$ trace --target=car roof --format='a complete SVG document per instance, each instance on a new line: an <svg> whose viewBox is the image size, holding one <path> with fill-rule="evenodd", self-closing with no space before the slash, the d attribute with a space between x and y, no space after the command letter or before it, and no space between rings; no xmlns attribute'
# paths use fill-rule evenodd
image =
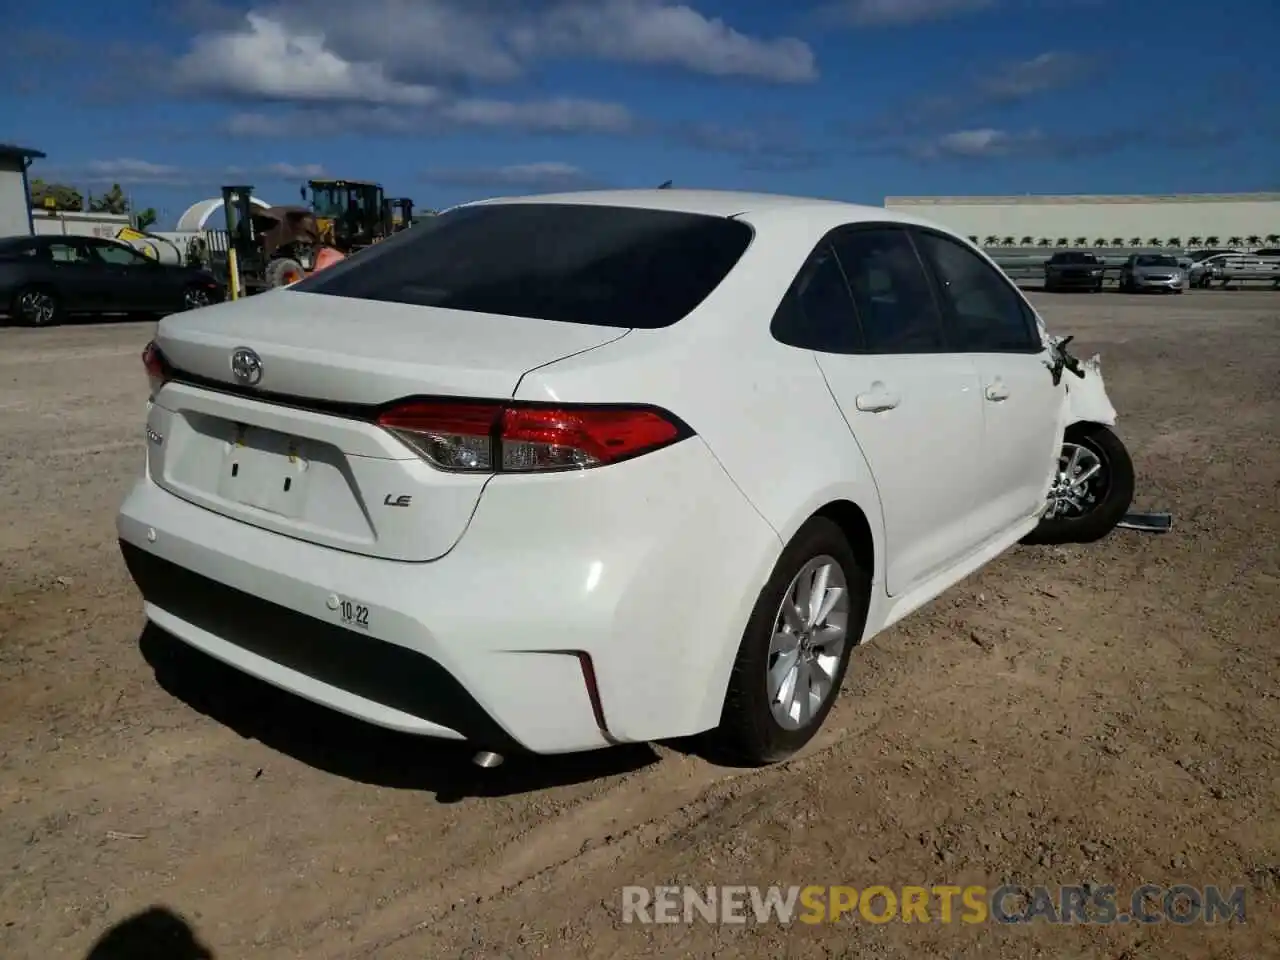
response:
<svg viewBox="0 0 1280 960"><path fill-rule="evenodd" d="M726 217L751 217L763 214L782 216L789 214L810 217L814 214L840 222L874 221L933 225L917 218L881 207L862 205L833 200L765 193L697 189L649 189L580 191L487 199L462 206L517 203L550 203L640 208Z"/></svg>

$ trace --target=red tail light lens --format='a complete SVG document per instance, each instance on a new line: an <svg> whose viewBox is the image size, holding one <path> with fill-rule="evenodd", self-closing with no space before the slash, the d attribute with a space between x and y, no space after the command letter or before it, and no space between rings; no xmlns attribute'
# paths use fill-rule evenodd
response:
<svg viewBox="0 0 1280 960"><path fill-rule="evenodd" d="M613 463L664 447L692 433L674 416L652 407L541 406L537 405L435 401L413 401L394 407L378 417L378 423L392 432L432 464L444 470L472 472L530 472L584 469Z"/></svg>
<svg viewBox="0 0 1280 960"><path fill-rule="evenodd" d="M172 377L172 371L166 359L155 342L151 341L147 344L142 353L142 359L149 380L152 396Z"/></svg>

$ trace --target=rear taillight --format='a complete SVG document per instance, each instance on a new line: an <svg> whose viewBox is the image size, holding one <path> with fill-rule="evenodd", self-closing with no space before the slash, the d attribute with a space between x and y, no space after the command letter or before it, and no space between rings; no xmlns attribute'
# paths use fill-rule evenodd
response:
<svg viewBox="0 0 1280 960"><path fill-rule="evenodd" d="M142 358L150 385L151 393L153 397L166 382L172 378L172 371L166 359L155 342L151 341L147 344L142 353Z"/></svg>
<svg viewBox="0 0 1280 960"><path fill-rule="evenodd" d="M691 434L689 428L670 414L652 407L605 406L548 406L529 404L424 400L405 402L382 413L377 421L436 467L461 472L529 472L583 469L610 464L667 446Z"/></svg>

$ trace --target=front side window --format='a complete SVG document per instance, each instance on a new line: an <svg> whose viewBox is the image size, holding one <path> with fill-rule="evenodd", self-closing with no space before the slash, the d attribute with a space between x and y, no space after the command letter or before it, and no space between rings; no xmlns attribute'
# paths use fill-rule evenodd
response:
<svg viewBox="0 0 1280 960"><path fill-rule="evenodd" d="M916 234L922 256L931 266L937 281L944 309L955 332L959 349L977 352L1027 352L1040 350L1039 338L1035 336L1029 310L1010 282L995 268L960 243L935 233L921 231Z"/></svg>
<svg viewBox="0 0 1280 960"><path fill-rule="evenodd" d="M934 296L919 258L906 232L902 228L886 227L867 229L849 229L836 235L833 244L854 299L867 353L882 354L939 353L947 350Z"/></svg>
<svg viewBox="0 0 1280 960"><path fill-rule="evenodd" d="M692 311L721 284L751 243L752 228L730 218L668 211L587 204L498 203L462 207L430 219L298 283L292 291L601 326L653 329L674 324Z"/></svg>

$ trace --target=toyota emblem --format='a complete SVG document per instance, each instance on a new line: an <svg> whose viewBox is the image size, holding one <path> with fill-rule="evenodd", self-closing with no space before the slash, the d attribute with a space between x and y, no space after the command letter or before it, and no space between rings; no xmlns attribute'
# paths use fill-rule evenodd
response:
<svg viewBox="0 0 1280 960"><path fill-rule="evenodd" d="M255 386L261 381L263 373L263 364L261 359L253 350L243 347L235 349L231 355L231 369L234 376L239 383L248 386Z"/></svg>

